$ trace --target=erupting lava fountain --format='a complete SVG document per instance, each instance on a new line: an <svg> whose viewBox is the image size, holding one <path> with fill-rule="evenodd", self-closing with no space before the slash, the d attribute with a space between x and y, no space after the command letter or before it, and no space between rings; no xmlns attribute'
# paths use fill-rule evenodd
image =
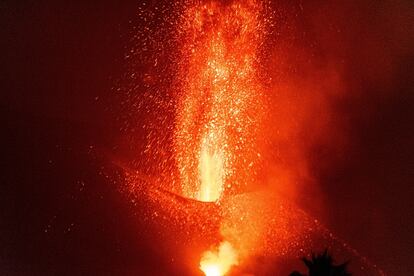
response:
<svg viewBox="0 0 414 276"><path fill-rule="evenodd" d="M214 1L201 5L196 5L187 9L184 14L180 29L183 41L179 77L181 89L178 95L178 106L174 136L175 153L184 197L220 204L220 200L230 194L240 193L254 183L261 164L262 148L259 139L265 111L263 86L260 80L260 50L266 34L265 5L257 1L240 1L224 4ZM209 251L204 253L199 266L206 275L223 275L238 262L237 251L229 241L223 241L218 247L216 252Z"/></svg>
<svg viewBox="0 0 414 276"><path fill-rule="evenodd" d="M154 180L132 173L129 182L132 191L140 196L144 207L151 212L160 234L153 239L160 239L164 232L171 251L167 253L182 259L178 248L191 248L192 253L197 252L196 260L200 269L205 275L212 276L251 271L263 275L270 272L279 275L289 273L288 262L296 259L310 250L327 247L345 249L339 252L347 252L336 256L350 256L355 254L312 218L291 203L287 202L274 192L257 191L264 181L260 178L262 168L266 167L265 159L268 104L266 89L266 45L273 21L273 12L268 1L250 0L230 1L185 2L184 9L180 9L178 22L174 23L177 54L171 57L174 74L174 84L169 94L172 99L167 106L172 106L175 113L174 124L153 127L171 135L171 149L160 148L166 139L156 138L149 148L165 153L166 158L172 158L174 165L169 167L166 180ZM255 264L255 257L266 257L271 265ZM205 251L207 242L211 249ZM363 261L366 270L369 266ZM279 264L277 268L273 267L275 263Z"/></svg>

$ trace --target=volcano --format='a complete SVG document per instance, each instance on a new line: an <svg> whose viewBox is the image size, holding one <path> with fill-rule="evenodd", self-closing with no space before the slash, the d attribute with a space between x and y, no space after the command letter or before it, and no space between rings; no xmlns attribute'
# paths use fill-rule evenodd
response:
<svg viewBox="0 0 414 276"><path fill-rule="evenodd" d="M259 275L287 275L293 268L288 266L313 250L323 250L327 248L340 259L355 259L351 269L373 275L382 273L303 211L274 191L266 188L269 184L263 180L263 170L268 167L269 136L273 129L267 117L269 109L269 94L266 85L270 80L266 66L268 37L272 32L274 12L267 1L246 0L242 1L212 1L189 3L178 12L179 16L172 24L174 28L171 42L177 49L174 55L169 56L173 73L166 100L155 99L150 93L147 99L157 102L162 108L148 109L155 119L149 121L146 151L147 155L163 155L162 159L153 163L160 176L152 180L145 175L129 170L126 182L132 193L148 212L149 221L157 234L149 240L163 240L163 251L182 267L188 267L192 274L202 271L206 276L251 273ZM172 114L164 114L161 110L169 110ZM154 66L158 66L157 58Z"/></svg>
<svg viewBox="0 0 414 276"><path fill-rule="evenodd" d="M349 270L356 275L385 275L381 270L362 256L348 244L337 237L327 229L317 220L281 196L263 191L247 192L227 197L218 204L214 202L205 202L191 199L157 188L157 183L149 183L139 175L129 171L127 181L138 182L146 182L146 189L140 191L136 199L146 208L145 213L151 230L148 239L157 241L155 250L168 254L173 261L172 267L178 266L182 270L176 273L186 273L190 275L203 275L199 268L200 256L207 250L217 248L223 241L227 241L237 250L238 260L237 265L231 267L226 275L287 275L293 270L300 266L300 258L315 252L321 252L327 249L334 255L336 260L350 261Z"/></svg>

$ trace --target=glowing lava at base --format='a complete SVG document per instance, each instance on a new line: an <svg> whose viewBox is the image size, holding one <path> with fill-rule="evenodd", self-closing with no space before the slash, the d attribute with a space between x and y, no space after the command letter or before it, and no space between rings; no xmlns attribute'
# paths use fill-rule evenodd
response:
<svg viewBox="0 0 414 276"><path fill-rule="evenodd" d="M231 268L233 266L238 264L238 255L236 251L230 243L226 241L221 243L216 252L212 251L208 251L204 253L201 259L200 264L200 269L204 272L206 276L221 276L226 274Z"/></svg>

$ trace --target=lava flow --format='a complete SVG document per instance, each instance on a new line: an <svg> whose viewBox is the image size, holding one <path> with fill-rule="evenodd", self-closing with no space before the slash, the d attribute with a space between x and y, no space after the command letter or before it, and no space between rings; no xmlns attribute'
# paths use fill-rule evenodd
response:
<svg viewBox="0 0 414 276"><path fill-rule="evenodd" d="M265 25L261 20L262 5L254 1L240 1L224 4L214 1L190 7L185 11L180 28L181 38L183 42L179 77L181 89L178 96L178 107L174 137L176 160L178 165L183 195L186 197L208 202L218 201L224 194L240 192L253 181L260 164L261 154L257 139L264 113L263 92L258 78L259 52L265 32Z"/></svg>

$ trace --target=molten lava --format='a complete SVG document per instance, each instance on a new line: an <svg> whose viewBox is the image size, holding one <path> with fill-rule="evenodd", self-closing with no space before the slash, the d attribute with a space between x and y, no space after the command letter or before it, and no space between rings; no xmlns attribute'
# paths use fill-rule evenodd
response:
<svg viewBox="0 0 414 276"><path fill-rule="evenodd" d="M208 251L204 253L200 262L200 269L204 272L206 276L218 276L225 275L230 269L234 265L238 265L238 257L237 253L230 243L226 241L223 241L216 252L212 251Z"/></svg>
<svg viewBox="0 0 414 276"><path fill-rule="evenodd" d="M218 149L214 149L214 141L209 141L215 137L210 135L214 137L210 139L208 135L202 142L199 163L200 187L197 197L198 200L203 201L209 202L218 200L223 190L224 170L224 153Z"/></svg>

